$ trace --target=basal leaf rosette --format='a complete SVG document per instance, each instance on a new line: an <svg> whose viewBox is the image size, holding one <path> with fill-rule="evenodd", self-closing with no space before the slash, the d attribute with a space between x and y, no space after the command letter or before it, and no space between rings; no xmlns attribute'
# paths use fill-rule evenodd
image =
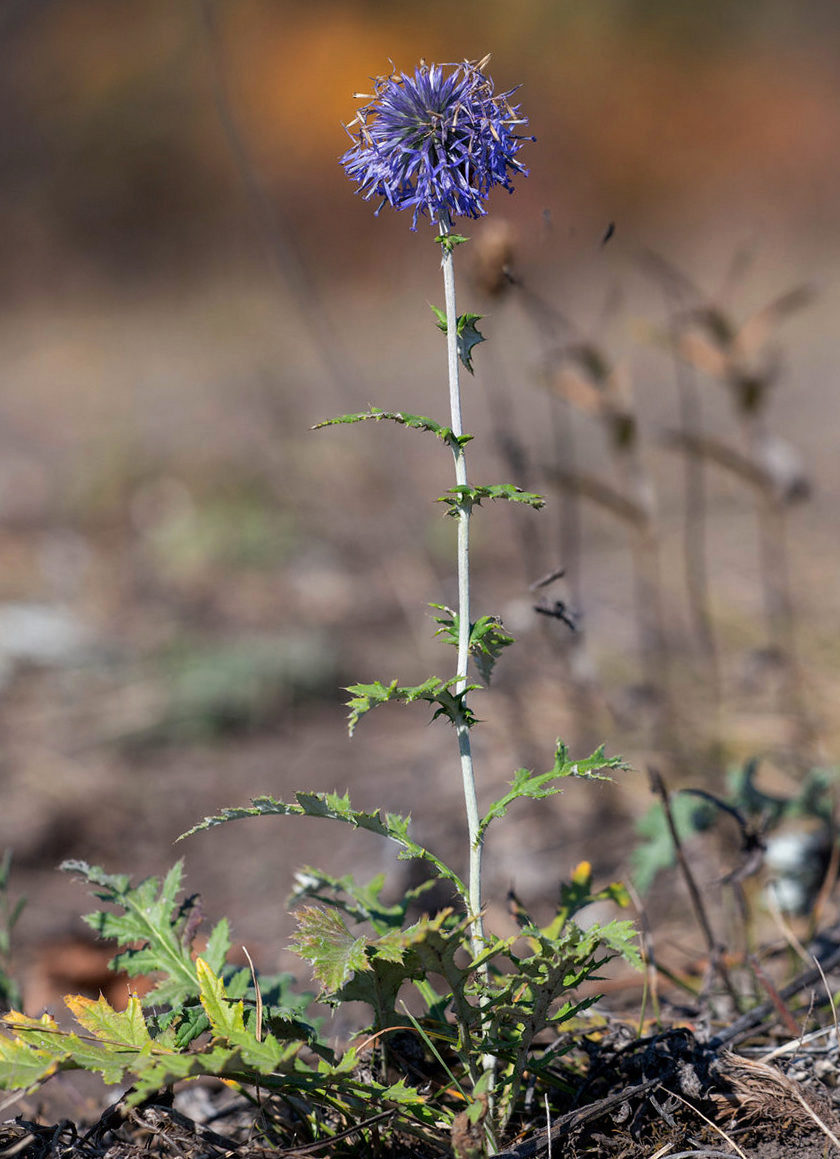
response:
<svg viewBox="0 0 840 1159"><path fill-rule="evenodd" d="M522 136L516 130L528 122L510 100L516 89L495 95L493 80L482 71L489 57L480 62L441 65L420 63L413 76L396 72L374 79L374 94L356 94L367 99L347 129L356 144L341 157L341 163L366 200L381 197L377 215L386 203L399 210L413 209L412 229L416 229L419 215L428 215L432 223L447 224L457 217L477 218L487 213L484 204L491 188L499 184L512 193L512 175L528 173L517 157L523 143L534 138Z"/></svg>

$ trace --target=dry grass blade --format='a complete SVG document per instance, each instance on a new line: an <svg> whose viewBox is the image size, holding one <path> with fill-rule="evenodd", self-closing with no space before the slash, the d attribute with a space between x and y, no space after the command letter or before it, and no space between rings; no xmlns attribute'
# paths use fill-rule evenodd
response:
<svg viewBox="0 0 840 1159"><path fill-rule="evenodd" d="M659 1148L651 1155L646 1158L648 1159L664 1159L672 1151L673 1143L667 1142Z"/></svg>
<svg viewBox="0 0 840 1159"><path fill-rule="evenodd" d="M829 986L823 969L819 961L816 956L812 956L816 969L819 971L832 1013L834 1033L835 1037L835 1044L840 1046L840 1027L838 1027L838 1018L836 1004L831 990Z"/></svg>
<svg viewBox="0 0 840 1159"><path fill-rule="evenodd" d="M715 1095L715 1101L722 1105L729 1103L745 1119L759 1122L768 1118L776 1119L788 1117L803 1126L816 1126L840 1151L840 1139L837 1134L840 1124L827 1101L820 1100L819 1111L803 1094L800 1085L766 1062L746 1058L722 1050L720 1057L723 1067L722 1073L731 1085L733 1094L727 1096Z"/></svg>
<svg viewBox="0 0 840 1159"><path fill-rule="evenodd" d="M668 1154L667 1159L731 1159L732 1152L726 1152L714 1149L704 1149L695 1149Z"/></svg>
<svg viewBox="0 0 840 1159"><path fill-rule="evenodd" d="M670 1094L679 1101L696 1114L710 1127L722 1137L725 1141L741 1159L748 1159L745 1153L724 1130L700 1111L699 1109L675 1092L671 1090Z"/></svg>

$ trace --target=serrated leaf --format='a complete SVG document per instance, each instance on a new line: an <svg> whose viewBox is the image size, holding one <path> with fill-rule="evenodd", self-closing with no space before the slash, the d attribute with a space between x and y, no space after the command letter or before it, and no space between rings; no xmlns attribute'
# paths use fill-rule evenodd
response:
<svg viewBox="0 0 840 1159"><path fill-rule="evenodd" d="M400 1078L397 1082L383 1089L378 1096L381 1100L387 1100L403 1106L408 1106L418 1104L423 1105L428 1100L416 1088L407 1086L404 1079Z"/></svg>
<svg viewBox="0 0 840 1159"><path fill-rule="evenodd" d="M469 651L484 682L489 685L493 669L503 649L514 642L514 638L507 634L499 617L488 615L479 618L471 627L469 642ZM446 641L457 649L459 645L459 620L458 613L445 605L433 603L429 606L446 614L434 618L439 627L435 634L444 637Z"/></svg>
<svg viewBox="0 0 840 1159"><path fill-rule="evenodd" d="M451 909L446 909L430 918L427 914L405 930L395 930L377 939L367 939L366 952L367 970L354 973L332 997L334 1004L350 1001L364 1002L374 1010L374 1030L402 1023L396 1011L396 1002L403 985L409 981L422 981L432 972L447 973L457 972L458 979L466 979L468 971L459 971L454 962L456 952L463 944L462 935L468 923L453 918Z"/></svg>
<svg viewBox="0 0 840 1159"><path fill-rule="evenodd" d="M469 237L456 233L438 234L434 239L435 242L441 244L446 251L451 253L454 248L469 241Z"/></svg>
<svg viewBox="0 0 840 1159"><path fill-rule="evenodd" d="M95 887L94 896L120 908L121 913L99 911L85 916L84 920L104 939L113 940L124 949L113 960L112 967L126 971L131 976L162 973L166 976L143 998L144 1004L176 1004L198 994L198 985L190 950L191 935L185 942L182 936L189 923L195 898L179 904L178 899L183 873L183 862L179 861L169 870L161 885L156 877L149 877L133 887L128 876L107 873L99 867L92 867L82 861L65 861L61 867L64 871L77 873Z"/></svg>
<svg viewBox="0 0 840 1159"><path fill-rule="evenodd" d="M382 410L371 405L368 411L342 415L316 424L312 429L316 430L330 426L363 422L388 420L404 426L429 432L454 449L462 447L472 440L474 436L467 434L455 435L450 427L444 426L425 416L403 412Z"/></svg>
<svg viewBox="0 0 840 1159"><path fill-rule="evenodd" d="M563 793L563 787L555 783L568 777L578 777L586 779L609 780L601 771L606 768L619 769L626 767L620 758L607 758L602 745L589 757L572 761L564 742L557 740L554 763L550 770L541 774L535 774L530 770L521 768L516 771L509 791L491 805L480 824L478 832L478 839L482 838L489 824L493 821L505 815L509 806L515 801L522 798L539 799Z"/></svg>
<svg viewBox="0 0 840 1159"><path fill-rule="evenodd" d="M180 840L194 833L223 824L229 821L252 816L279 815L305 815L343 822L394 841L400 847L399 860L421 859L433 866L439 876L452 882L460 893L465 893L464 883L452 870L429 850L412 840L408 834L410 818L395 814L368 813L352 809L348 796L335 793L311 793L297 792L297 804L287 804L266 796L254 798L250 807L226 808L216 815L205 819L181 836Z"/></svg>
<svg viewBox="0 0 840 1159"><path fill-rule="evenodd" d="M456 328L458 354L461 361L470 374L474 373L471 360L474 347L486 339L477 329L476 322L482 319L482 315L471 313L466 313L458 316ZM431 304L432 310L436 317L436 325L445 335L448 331L448 324L445 312Z"/></svg>
<svg viewBox="0 0 840 1159"><path fill-rule="evenodd" d="M64 1002L81 1026L96 1038L114 1044L139 1050L151 1044L151 1040L137 995L131 994L124 1012L115 1010L102 995L95 1001L81 995L65 996Z"/></svg>
<svg viewBox="0 0 840 1159"><path fill-rule="evenodd" d="M210 934L202 956L210 968L217 974L221 973L231 947L229 921L223 917L214 927Z"/></svg>
<svg viewBox="0 0 840 1159"><path fill-rule="evenodd" d="M451 687L459 682L458 676L445 680L431 677L418 686L399 686L396 679L387 686L378 681L370 684L353 684L346 689L352 697L347 703L350 711L347 723L351 737L361 716L382 704L392 701L410 703L420 700L439 705L432 719L444 714L453 724L465 724L469 726L475 723L475 717L465 702L466 695L479 686L469 685L458 693L449 692Z"/></svg>
<svg viewBox="0 0 840 1159"><path fill-rule="evenodd" d="M479 618L471 628L469 651L483 681L489 686L493 670L503 650L515 642L513 637L506 632L499 616L487 615Z"/></svg>
<svg viewBox="0 0 840 1159"><path fill-rule="evenodd" d="M230 1001L226 993L223 981L202 958L197 958L196 965L201 1002L210 1024L211 1031L216 1036L236 1043L245 1034L243 1001Z"/></svg>
<svg viewBox="0 0 840 1159"><path fill-rule="evenodd" d="M295 951L312 965L314 974L321 984L323 993L329 995L340 989L354 973L369 971L371 967L366 954L366 939L351 934L339 913L334 910L324 910L317 907L304 907L296 912L298 930L290 944Z"/></svg>
<svg viewBox="0 0 840 1159"><path fill-rule="evenodd" d="M7 1090L24 1090L34 1086L54 1073L67 1052L57 1048L54 1041L48 1042L48 1047L40 1049L17 1036L11 1037L4 1034L0 1036L0 1088ZM13 1010L2 1017L4 1023L13 1025L17 1022L34 1024L35 1020L28 1019ZM40 1021L40 1026L59 1029L50 1015L44 1015Z"/></svg>
<svg viewBox="0 0 840 1159"><path fill-rule="evenodd" d="M309 865L295 872L295 886L287 904L292 906L308 900L336 908L355 922L369 921L378 935L383 935L393 929L401 928L409 907L437 883L434 877L416 886L405 890L401 900L389 905L382 901L381 894L385 884L385 874L378 874L366 884L356 882L352 875L335 877Z"/></svg>
<svg viewBox="0 0 840 1159"><path fill-rule="evenodd" d="M512 484L501 484L474 486L460 484L448 489L446 494L438 498L436 502L445 503L449 508L448 514L457 517L460 510L469 510L480 505L485 499L510 501L525 504L539 511L545 504L545 498L536 494L527 492Z"/></svg>
<svg viewBox="0 0 840 1159"><path fill-rule="evenodd" d="M597 933L600 941L626 960L637 969L642 968L642 961L638 945L638 932L632 921L624 920L616 920L604 925L597 926Z"/></svg>

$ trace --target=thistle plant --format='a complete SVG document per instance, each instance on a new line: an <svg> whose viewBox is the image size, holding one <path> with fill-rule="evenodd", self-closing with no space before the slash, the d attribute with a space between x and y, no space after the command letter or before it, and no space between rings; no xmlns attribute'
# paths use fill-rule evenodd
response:
<svg viewBox="0 0 840 1159"><path fill-rule="evenodd" d="M543 1032L568 1028L598 997L577 997L574 990L617 954L638 962L632 925L618 920L583 928L575 916L594 900L627 904L627 893L617 883L595 891L590 863L582 861L559 889L554 918L541 927L516 900L517 934L501 939L483 927L482 852L488 830L518 799L558 795L565 777L604 779L604 770L621 766L601 750L575 761L559 740L547 772L517 769L508 789L480 815L470 736L477 721L468 698L490 680L495 663L512 640L494 614L471 618L469 517L484 500L505 500L540 509L544 500L512 483L476 484L469 481L459 379L460 365L471 373L479 315L456 312L454 253L468 239L454 231L455 220L483 216L489 190L527 172L518 159L525 121L508 92L496 96L483 60L379 77L349 128L354 144L340 160L364 198L412 211L411 229L428 217L441 255L445 309L435 309L437 325L446 335L450 413L448 426L422 415L377 408L329 419L318 427L386 420L434 435L452 451L456 481L438 501L457 523L458 607L435 604L438 635L458 651L454 675L430 677L416 687L378 681L349 685L350 733L365 713L388 701L427 703L454 728L467 817L468 869L466 876L411 838L409 818L396 813L355 810L346 794L298 792L288 804L267 795L204 819L190 833L240 818L264 815L318 817L375 833L398 846L400 859L424 861L432 876L391 905L382 900L383 876L364 884L307 867L299 873L293 896L298 926L292 948L311 965L327 1004L361 1000L374 1012L367 1042L375 1044L375 1070L357 1074L360 1055L352 1046L339 1060L307 1019L284 979L264 980L232 964L228 923L216 924L199 959L192 950L200 915L193 898L178 902L182 867L134 886L129 879L77 861L64 867L86 878L100 899L124 912L89 914L88 923L123 947L114 964L132 974L163 974L148 1001L133 997L124 1015L89 1000L65 1000L85 1033L63 1034L48 1015L38 1021L13 1012L5 1022L12 1036L0 1036L0 1085L35 1084L59 1067L100 1070L110 1082L134 1075L134 1101L166 1083L197 1074L219 1074L243 1088L250 1082L293 1107L296 1122L304 1100L313 1141L327 1139L349 1121L356 1132L390 1114L399 1130L427 1139L449 1129L457 1159L472 1159L494 1150L518 1104L526 1072L552 1089L563 1088L558 1062L574 1040L541 1046ZM437 878L448 883L463 902L410 922L407 916ZM416 1067L400 1064L400 1036L415 1035L426 1058L444 1077L433 1092ZM413 985L425 1012L417 1019L401 1002L405 986Z"/></svg>
<svg viewBox="0 0 840 1159"><path fill-rule="evenodd" d="M471 642L469 540L470 512L483 496L469 486L459 378L459 358L472 374L472 348L483 340L475 325L478 315L457 315L453 250L468 239L452 231L455 217L482 217L490 188L500 184L512 193L511 173L528 174L516 157L525 139L515 130L528 122L510 102L513 91L495 96L493 82L483 73L487 59L453 66L421 65L412 76L402 73L378 78L352 124L358 126L358 139L340 160L350 178L358 183L365 198L381 197L377 214L386 203L398 210L413 210L412 230L423 214L440 230L435 239L441 246L445 312L437 311L439 327L446 333L450 415L449 442L454 457L455 481L449 506L458 524L457 552L458 610L443 628L457 638L458 660L452 690L453 722L457 736L469 837L470 857L467 911L472 921L474 951L479 954L483 943L481 880L482 839L470 739L472 716L467 704L470 645L493 658L509 640L495 622L484 623L481 636ZM507 491L491 497L515 498L541 507L541 500L527 493Z"/></svg>

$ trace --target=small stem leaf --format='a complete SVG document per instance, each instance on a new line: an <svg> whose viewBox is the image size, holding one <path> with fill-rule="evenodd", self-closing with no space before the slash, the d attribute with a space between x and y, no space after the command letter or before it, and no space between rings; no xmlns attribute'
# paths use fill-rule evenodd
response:
<svg viewBox="0 0 840 1159"><path fill-rule="evenodd" d="M461 361L470 374L474 373L472 362L472 350L479 344L485 341L485 337L480 333L475 324L483 316L474 314L459 315L457 332L458 338L458 350Z"/></svg>
<svg viewBox="0 0 840 1159"><path fill-rule="evenodd" d="M343 415L320 422L311 428L315 430L342 424L351 424L366 421L376 421L389 420L406 427L430 432L454 449L462 447L472 440L474 436L467 434L456 436L450 427L444 426L425 416L394 411L385 411L371 405L368 411Z"/></svg>
<svg viewBox="0 0 840 1159"><path fill-rule="evenodd" d="M525 504L537 510L541 509L545 504L544 498L536 494L527 492L512 484L500 484L480 486L472 486L461 484L447 489L447 493L436 500L449 506L448 514L457 517L461 510L469 510L480 505L484 499L503 500Z"/></svg>
<svg viewBox="0 0 840 1159"><path fill-rule="evenodd" d="M439 234L434 239L435 242L440 244L445 249L447 253L451 253L456 246L469 242L469 238L463 235L455 233Z"/></svg>
<svg viewBox="0 0 840 1159"><path fill-rule="evenodd" d="M431 309L437 320L436 323L437 326L445 335L448 331L448 325L446 311L432 304L429 304Z"/></svg>
<svg viewBox="0 0 840 1159"><path fill-rule="evenodd" d="M506 633L499 616L487 615L479 618L472 626L470 637L470 651L482 680L489 686L494 667L504 649L514 643L514 638Z"/></svg>
<svg viewBox="0 0 840 1159"><path fill-rule="evenodd" d="M478 314L466 313L458 316L456 329L458 354L461 362L470 374L474 373L471 358L474 347L486 339L478 330L476 324L483 316ZM448 323L446 313L435 305L429 305L436 317L436 325L445 335L448 331Z"/></svg>
<svg viewBox="0 0 840 1159"><path fill-rule="evenodd" d="M483 839L484 833L491 822L505 815L509 806L517 799L526 798L538 799L562 793L562 787L554 782L570 777L600 780L609 780L600 770L607 769L622 769L626 767L620 758L607 758L602 745L590 757L573 761L569 756L567 746L558 740L556 746L554 764L550 770L538 775L529 770L521 768L516 771L509 791L492 804L479 825L479 839Z"/></svg>
<svg viewBox="0 0 840 1159"><path fill-rule="evenodd" d="M514 642L514 638L507 634L499 617L493 615L480 617L471 627L469 642L469 651L485 684L489 685L493 669L503 649ZM434 617L436 623L440 625L435 634L444 637L445 641L457 649L459 645L459 620L457 612L444 605L434 603L429 606L446 614Z"/></svg>
<svg viewBox="0 0 840 1159"><path fill-rule="evenodd" d="M469 727L477 721L466 703L466 694L480 686L470 685L455 695L448 690L460 680L454 677L444 681L436 677L431 677L418 686L399 686L396 679L387 686L378 681L371 684L357 684L348 686L346 690L351 693L351 699L347 702L350 709L348 728L352 737L360 717L378 705L392 700L407 703L421 700L439 705L432 719L444 714L454 725L465 724Z"/></svg>
<svg viewBox="0 0 840 1159"><path fill-rule="evenodd" d="M444 637L446 642L458 649L459 643L458 613L445 605L433 603L429 607L447 614L443 616L434 616L434 622L441 626L436 630L435 635Z"/></svg>

